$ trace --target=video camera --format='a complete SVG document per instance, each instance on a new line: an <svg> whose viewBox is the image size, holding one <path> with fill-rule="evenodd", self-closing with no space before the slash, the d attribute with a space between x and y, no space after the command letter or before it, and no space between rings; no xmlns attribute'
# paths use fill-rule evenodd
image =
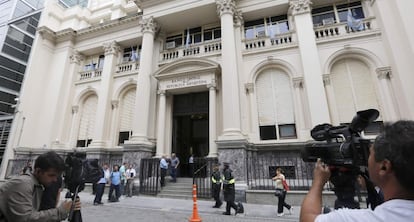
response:
<svg viewBox="0 0 414 222"><path fill-rule="evenodd" d="M361 132L372 122L378 118L379 114L378 110L370 109L357 112L352 121L349 125L333 126L329 124L321 124L314 127L311 131L312 138L318 142L307 143L300 154L304 162L316 162L318 158L328 165L331 171L330 182L335 186L334 191L337 198L335 202L335 209L343 207L352 208L359 208L359 203L355 202L354 198L355 194L355 187L357 176L360 175L364 177L367 185L368 195L371 195L374 188L373 184L369 181L367 169L368 163L370 140L361 137Z"/></svg>
<svg viewBox="0 0 414 222"><path fill-rule="evenodd" d="M70 198L73 200L78 197L78 193L82 191L85 187L85 182L94 183L98 183L99 179L103 177L103 172L101 168L98 163L98 159L86 159L86 152L75 152L69 154L65 160L65 170L64 179L66 187L69 191L66 195L66 198ZM69 217L69 222L82 222L82 219L80 211L74 211L74 202L73 202Z"/></svg>

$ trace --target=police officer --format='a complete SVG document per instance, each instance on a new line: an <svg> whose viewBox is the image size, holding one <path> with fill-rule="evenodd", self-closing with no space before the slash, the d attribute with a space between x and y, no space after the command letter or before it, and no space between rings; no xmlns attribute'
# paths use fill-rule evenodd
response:
<svg viewBox="0 0 414 222"><path fill-rule="evenodd" d="M213 168L213 172L211 177L212 185L212 195L215 201L216 201L214 206L212 207L215 208L220 208L222 204L222 202L220 199L220 194L222 181L221 174L219 170L219 164L215 164Z"/></svg>
<svg viewBox="0 0 414 222"><path fill-rule="evenodd" d="M224 215L231 215L231 209L232 207L235 211L235 215L240 212L237 206L234 201L235 201L235 180L232 175L232 171L229 167L229 163L226 162L222 164L224 165L223 172L223 189L224 199L226 202L226 212L223 212Z"/></svg>

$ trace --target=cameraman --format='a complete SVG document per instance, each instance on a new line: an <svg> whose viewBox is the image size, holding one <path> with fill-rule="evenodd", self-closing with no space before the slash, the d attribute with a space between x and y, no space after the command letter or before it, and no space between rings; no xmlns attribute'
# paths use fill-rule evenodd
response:
<svg viewBox="0 0 414 222"><path fill-rule="evenodd" d="M44 187L56 182L58 177L60 176L65 166L62 158L56 153L51 151L40 155L36 160L33 173L29 172L20 176L13 178L0 187L0 222L52 222L61 221L67 218L73 201L65 201L57 208L47 210L39 211L40 204ZM79 211L81 202L77 201L74 209Z"/></svg>
<svg viewBox="0 0 414 222"><path fill-rule="evenodd" d="M311 188L303 202L300 217L300 222L314 222L333 221L337 222L346 221L362 221L366 222L377 221L397 221L401 222L408 221L412 221L414 217L414 176L414 169L413 165L414 161L414 121L399 121L393 124L385 126L383 132L376 138L374 143L370 148L370 154L368 160L368 170L371 181L380 187L384 194L384 198L385 202L374 209L340 209L327 214L321 214L322 200L322 193L323 185L330 179L330 169L318 159L314 171L314 180Z"/></svg>

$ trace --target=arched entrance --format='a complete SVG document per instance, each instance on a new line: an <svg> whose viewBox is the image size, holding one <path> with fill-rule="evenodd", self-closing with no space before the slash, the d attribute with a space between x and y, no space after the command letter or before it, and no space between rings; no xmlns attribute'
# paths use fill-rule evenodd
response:
<svg viewBox="0 0 414 222"><path fill-rule="evenodd" d="M195 158L200 157L206 157L209 153L209 96L208 92L199 92L197 93L193 93L177 95L174 95L173 102L173 122L172 145L172 150L180 159L179 176L186 177L191 177L188 161L191 154L193 154Z"/></svg>

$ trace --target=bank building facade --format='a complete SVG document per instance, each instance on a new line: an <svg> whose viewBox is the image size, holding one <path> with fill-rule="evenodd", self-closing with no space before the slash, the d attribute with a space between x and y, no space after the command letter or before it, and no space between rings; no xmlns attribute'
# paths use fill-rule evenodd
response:
<svg viewBox="0 0 414 222"><path fill-rule="evenodd" d="M381 115L364 131L366 137L374 139L384 122L414 118L413 62L414 34L408 27L413 17L406 9L414 6L410 1L362 0L188 0L91 0L82 6L65 8L57 1L47 1L40 20L9 141L2 167L1 178L7 178L7 165L15 160L33 158L46 150L54 150L64 155L75 150L87 152L88 157L109 160L113 158L132 164L139 168L143 159L156 159L175 152L182 162L180 176L188 176L187 161L192 153L196 159L213 159L219 162L229 162L234 173L238 190L254 189L257 177L267 180L277 166L285 167L293 184L300 189L305 164L301 163L300 150L311 140L310 131L316 124L329 123L334 126L350 123L357 110L378 109Z"/></svg>

